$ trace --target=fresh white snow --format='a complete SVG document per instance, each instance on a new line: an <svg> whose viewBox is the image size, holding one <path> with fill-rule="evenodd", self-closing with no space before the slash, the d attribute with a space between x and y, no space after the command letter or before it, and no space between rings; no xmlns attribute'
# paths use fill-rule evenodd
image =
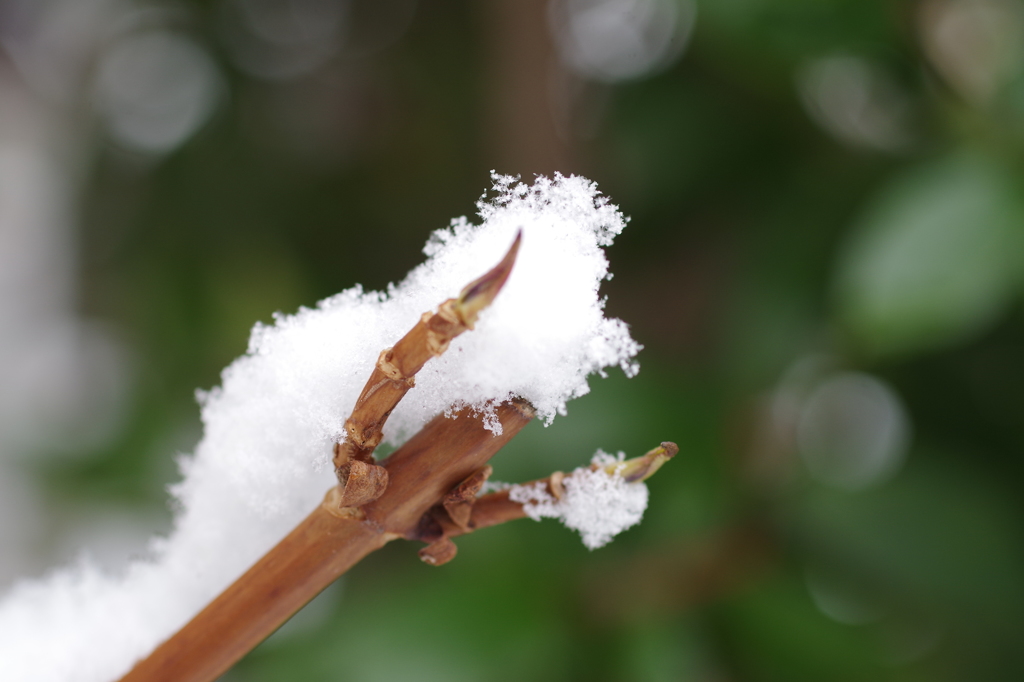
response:
<svg viewBox="0 0 1024 682"><path fill-rule="evenodd" d="M584 545L592 550L607 544L618 534L640 522L648 502L648 487L642 482L627 483L621 476L608 473L605 469L606 465L625 459L622 452L616 458L599 450L591 461L599 468L578 468L561 480L565 492L559 500L549 492L544 482L510 486L509 498L523 504L526 513L531 519L556 518L567 527L580 533Z"/></svg>

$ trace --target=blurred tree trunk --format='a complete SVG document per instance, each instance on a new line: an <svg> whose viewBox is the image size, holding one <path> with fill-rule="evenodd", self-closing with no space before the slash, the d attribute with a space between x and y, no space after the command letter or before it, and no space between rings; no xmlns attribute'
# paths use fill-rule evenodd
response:
<svg viewBox="0 0 1024 682"><path fill-rule="evenodd" d="M537 174L551 174L556 171L566 174L577 171L571 146L565 135L560 134L557 123L555 93L566 79L548 23L548 0L491 0L480 4L479 17L486 47L485 122L486 140L484 147L488 159L498 172L522 175L526 180Z"/></svg>

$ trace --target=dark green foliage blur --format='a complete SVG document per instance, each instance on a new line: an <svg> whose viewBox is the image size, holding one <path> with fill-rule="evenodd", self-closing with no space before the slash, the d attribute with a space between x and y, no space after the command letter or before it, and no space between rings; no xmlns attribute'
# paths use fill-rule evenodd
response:
<svg viewBox="0 0 1024 682"><path fill-rule="evenodd" d="M664 439L678 442L681 454L649 482L651 502L643 523L594 553L559 524L522 521L460 539L458 558L440 569L423 565L411 544L394 543L363 562L225 676L231 682L456 680L723 681L1024 680L1024 318L1024 75L1007 66L987 91L928 50L924 15L947 4L872 0L706 0L683 57L660 73L613 85L587 84L584 133L567 132L567 171L589 176L633 220L608 255L616 278L605 285L609 313L627 320L644 348L639 376L601 378L549 428L533 424L494 461L496 479L522 481L584 464L598 447L637 456ZM84 457L49 459L44 480L70 507L100 499L151 512L164 509L176 451L189 451L200 429L192 391L217 385L221 369L244 351L250 327L359 283L380 290L419 262L428 233L473 210L492 169L525 173L556 170L500 151L530 136L490 111L506 72L492 68L497 14L474 2L421 1L404 35L369 54L341 54L329 67L294 81L260 81L233 66L223 42L219 2L193 2L189 30L204 41L225 73L226 93L212 119L183 146L160 159L143 158L107 142L94 158L83 193L81 305L84 312L115 324L134 349L137 375L129 414L117 438ZM909 424L904 458L876 482L843 486L811 469L799 452L802 396L837 375L869 377L898 396ZM839 75L813 66L836 55L872 65L905 104L892 135L812 111ZM316 115L327 119L330 136L308 135Z"/></svg>

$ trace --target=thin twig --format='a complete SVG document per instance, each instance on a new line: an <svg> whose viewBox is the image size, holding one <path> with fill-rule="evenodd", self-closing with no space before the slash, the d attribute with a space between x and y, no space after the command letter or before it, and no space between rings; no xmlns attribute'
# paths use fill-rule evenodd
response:
<svg viewBox="0 0 1024 682"><path fill-rule="evenodd" d="M416 539L430 543L420 551L421 559L433 565L440 565L454 558L456 550L450 539L478 530L528 516L524 504L511 500L509 490L503 490L473 498L491 472L489 465L465 479L442 499L441 504L432 508L421 525ZM664 442L640 457L603 466L591 465L591 471L602 467L608 474L621 477L628 483L644 481L658 471L662 465L678 453L678 446L671 442ZM564 481L572 476L556 471L551 476L524 484L524 487L534 487L539 484L558 500L564 496Z"/></svg>
<svg viewBox="0 0 1024 682"><path fill-rule="evenodd" d="M337 501L342 506L359 506L379 496L388 485L386 473L374 464L372 454L381 440L384 423L398 403L415 383L414 377L429 359L443 354L453 339L465 331L473 329L479 313L492 302L507 280L515 261L521 241L521 230L506 255L493 269L464 287L458 298L445 300L435 313L424 313L420 320L394 347L382 351L375 367L356 402L350 417L345 422L345 439L335 446L333 460L341 488L341 496Z"/></svg>

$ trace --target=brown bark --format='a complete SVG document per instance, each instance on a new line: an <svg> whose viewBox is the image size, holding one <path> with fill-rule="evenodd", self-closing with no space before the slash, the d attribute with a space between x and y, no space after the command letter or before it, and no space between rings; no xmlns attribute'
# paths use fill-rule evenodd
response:
<svg viewBox="0 0 1024 682"><path fill-rule="evenodd" d="M509 499L509 490L503 490L480 497L474 505L469 521L464 527L455 526L448 533L449 537L453 537L510 521L526 517L523 504ZM547 483L549 479L541 479Z"/></svg>
<svg viewBox="0 0 1024 682"><path fill-rule="evenodd" d="M317 507L300 525L184 627L133 668L121 682L209 682L217 678L338 577L366 555L398 537L420 538L422 521L430 508L441 503L447 493L486 465L487 461L529 422L534 413L526 402L516 401L496 408L503 432L499 437L484 429L480 419L465 410L451 420L439 415L380 465L387 470L391 482L381 497L359 509L344 509L329 499L338 489L331 489L324 504Z"/></svg>
<svg viewBox="0 0 1024 682"><path fill-rule="evenodd" d="M442 303L436 313L425 313L414 327L391 348L384 350L345 424L346 439L335 446L334 461L340 484L345 488L349 482L361 481L363 470L354 471L348 465L350 461L373 462L372 453L382 439L382 427L393 410L415 382L415 376L430 358L441 355L455 337L474 327L478 314L491 303L506 281L514 264L521 239L521 231L500 263L481 277L467 285L456 299L449 299ZM364 498L365 490L358 497L353 490L341 500L342 506L358 506L373 498ZM385 478L381 490L388 485Z"/></svg>
<svg viewBox="0 0 1024 682"><path fill-rule="evenodd" d="M477 495L493 471L491 467L487 466L471 475L456 486L446 494L442 501L442 505L450 519L464 529L468 525L473 508L477 500Z"/></svg>

